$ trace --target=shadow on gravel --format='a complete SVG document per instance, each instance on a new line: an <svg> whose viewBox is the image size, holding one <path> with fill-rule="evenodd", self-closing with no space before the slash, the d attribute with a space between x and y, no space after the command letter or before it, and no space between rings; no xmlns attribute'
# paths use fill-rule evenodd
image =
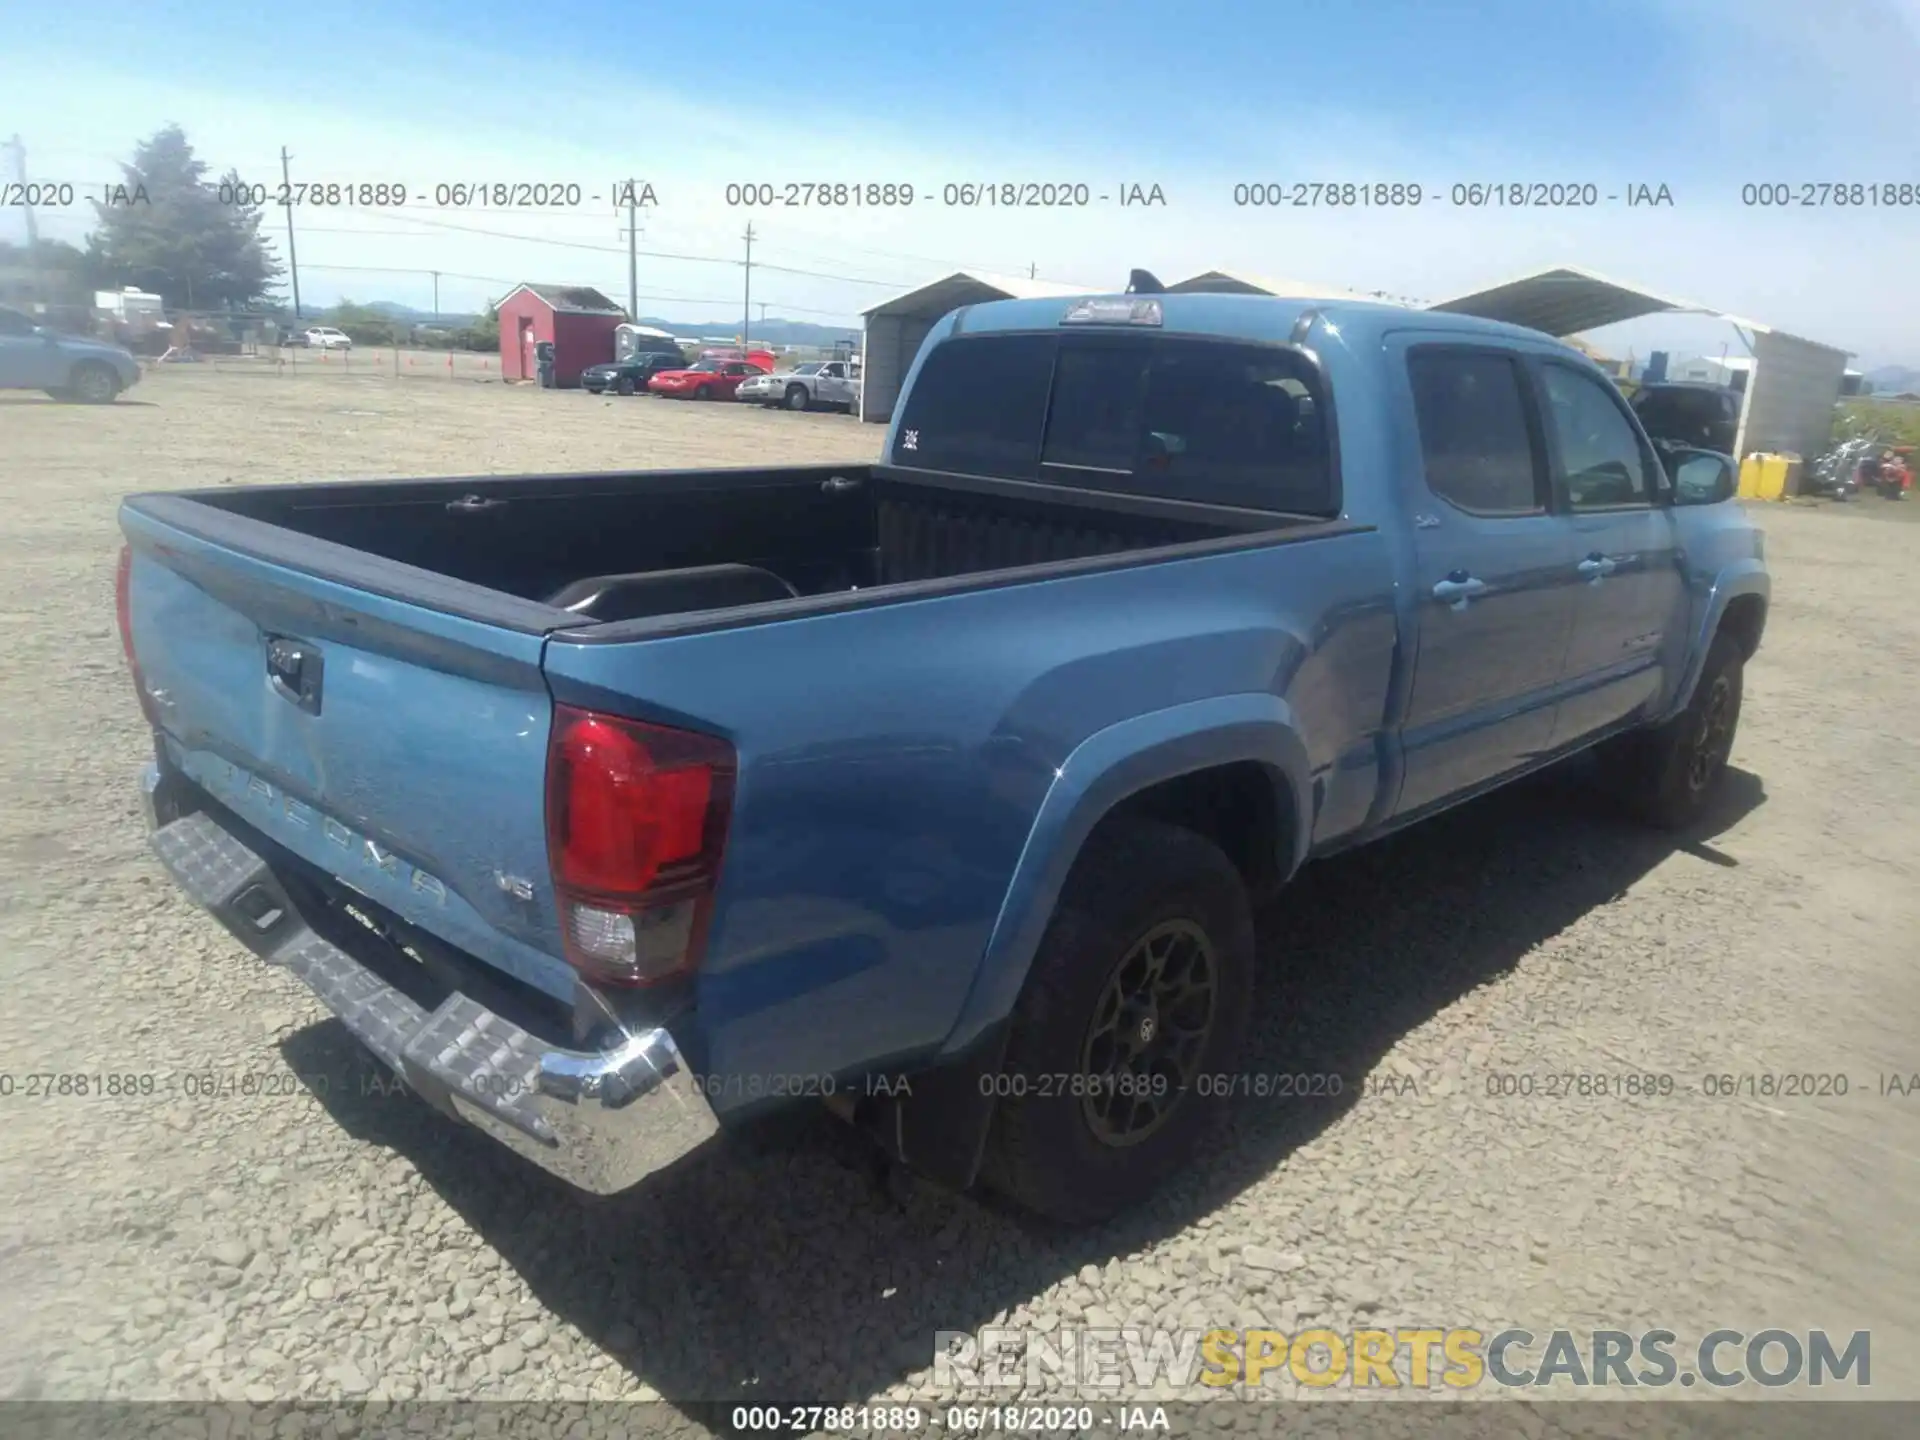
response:
<svg viewBox="0 0 1920 1440"><path fill-rule="evenodd" d="M38 405L48 407L63 406L78 409L77 403L36 392L0 392L0 407L17 405L22 406ZM120 408L154 408L158 402L129 398L122 394L110 404Z"/></svg>
<svg viewBox="0 0 1920 1440"><path fill-rule="evenodd" d="M356 1137L399 1151L558 1316L578 1326L656 1392L702 1423L725 1426L724 1406L749 1401L861 1402L931 1363L935 1330L976 1330L1079 1271L1201 1222L1329 1126L1362 1097L1365 1079L1399 1038L1471 990L1508 972L1532 948L1621 894L1676 849L1731 866L1711 841L1766 800L1757 776L1730 770L1716 813L1687 835L1660 835L1607 816L1574 772L1560 771L1523 783L1368 848L1312 866L1259 918L1264 964L1246 1070L1343 1076L1342 1096L1328 1100L1243 1102L1199 1162L1142 1212L1080 1234L1054 1231L976 1198L880 1182L867 1145L850 1129L814 1110L762 1123L611 1200L588 1200L409 1097L382 1093L380 1067L332 1021L287 1038L282 1048L295 1071L331 1077L324 1103Z"/></svg>

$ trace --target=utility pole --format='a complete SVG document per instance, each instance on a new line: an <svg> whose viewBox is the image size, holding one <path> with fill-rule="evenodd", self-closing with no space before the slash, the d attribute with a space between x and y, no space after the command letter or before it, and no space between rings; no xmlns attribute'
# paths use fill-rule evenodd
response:
<svg viewBox="0 0 1920 1440"><path fill-rule="evenodd" d="M769 302L758 302L760 307L761 317L764 329L766 318L766 313Z"/></svg>
<svg viewBox="0 0 1920 1440"><path fill-rule="evenodd" d="M744 294L742 348L744 353L750 339L751 293L751 250L754 237L753 229L750 222L744 237L746 244L745 275L745 289Z"/></svg>
<svg viewBox="0 0 1920 1440"><path fill-rule="evenodd" d="M440 272L435 270L430 272L432 276L433 290L433 318L437 322L440 313L439 308L439 284Z"/></svg>
<svg viewBox="0 0 1920 1440"><path fill-rule="evenodd" d="M630 176L626 186L628 257L629 301L628 312L630 321L637 323L638 318L637 301L637 241L636 188Z"/></svg>
<svg viewBox="0 0 1920 1440"><path fill-rule="evenodd" d="M286 209L286 218L289 259L289 270L296 321L302 318L302 314L298 278L293 216L294 208L289 169L290 154L283 144L281 155L283 171L283 182L287 198Z"/></svg>
<svg viewBox="0 0 1920 1440"><path fill-rule="evenodd" d="M1029 272L1029 278L1032 279L1036 277L1037 273L1037 265L1033 263L1030 263Z"/></svg>
<svg viewBox="0 0 1920 1440"><path fill-rule="evenodd" d="M35 299L44 306L47 300L39 265L37 222L31 205L26 203L27 181L24 143L16 132L6 146L12 152L14 173L21 190L22 211L27 237L27 254Z"/></svg>

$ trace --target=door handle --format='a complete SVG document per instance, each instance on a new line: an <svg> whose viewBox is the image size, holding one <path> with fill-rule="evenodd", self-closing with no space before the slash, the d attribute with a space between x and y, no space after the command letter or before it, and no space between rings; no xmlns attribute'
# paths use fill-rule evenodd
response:
<svg viewBox="0 0 1920 1440"><path fill-rule="evenodd" d="M1471 576L1451 576L1438 582L1433 586L1432 593L1435 599L1449 603L1456 609L1464 609L1470 599L1486 592L1488 588L1486 582Z"/></svg>
<svg viewBox="0 0 1920 1440"><path fill-rule="evenodd" d="M445 507L448 512L459 514L474 514L485 513L505 507L508 501L468 494L455 500L447 502Z"/></svg>
<svg viewBox="0 0 1920 1440"><path fill-rule="evenodd" d="M1579 563L1577 568L1580 575L1591 580L1597 580L1613 573L1617 567L1613 560L1595 553Z"/></svg>

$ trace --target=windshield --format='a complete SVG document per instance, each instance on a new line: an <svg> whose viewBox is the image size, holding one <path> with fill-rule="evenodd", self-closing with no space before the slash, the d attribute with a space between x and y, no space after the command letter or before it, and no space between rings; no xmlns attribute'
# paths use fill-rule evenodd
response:
<svg viewBox="0 0 1920 1440"><path fill-rule="evenodd" d="M793 373L800 375L811 375L818 374L824 368L820 362L808 362L796 366Z"/></svg>
<svg viewBox="0 0 1920 1440"><path fill-rule="evenodd" d="M721 362L710 360L702 360L686 368L693 371L705 373L718 373L721 368Z"/></svg>

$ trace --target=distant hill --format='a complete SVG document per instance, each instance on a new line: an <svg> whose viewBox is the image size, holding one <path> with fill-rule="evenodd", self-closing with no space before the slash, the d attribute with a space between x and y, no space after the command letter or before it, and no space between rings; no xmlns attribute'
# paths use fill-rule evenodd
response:
<svg viewBox="0 0 1920 1440"><path fill-rule="evenodd" d="M482 318L475 314L446 311L438 314L389 301L364 302L363 308L377 312L394 320L416 325L433 324L448 328L460 328Z"/></svg>
<svg viewBox="0 0 1920 1440"><path fill-rule="evenodd" d="M752 322L750 334L752 340L773 344L828 347L836 341L858 336L858 326L833 326L769 317L763 321L756 317ZM638 323L666 330L676 336L718 337L739 335L741 327L739 315L728 319L670 319L654 316L642 316Z"/></svg>
<svg viewBox="0 0 1920 1440"><path fill-rule="evenodd" d="M1891 365L1864 372L1864 379L1871 385L1874 392L1882 394L1920 391L1920 369L1905 366Z"/></svg>
<svg viewBox="0 0 1920 1440"><path fill-rule="evenodd" d="M771 317L762 320L757 318L752 322L751 339L769 344L829 347L836 341L859 335L858 326L833 326ZM741 317L695 319L642 316L637 323L665 330L678 337L731 337L739 334ZM445 311L437 316L431 312L391 301L357 302L394 320L416 325L434 324L447 328L460 328L481 317Z"/></svg>

